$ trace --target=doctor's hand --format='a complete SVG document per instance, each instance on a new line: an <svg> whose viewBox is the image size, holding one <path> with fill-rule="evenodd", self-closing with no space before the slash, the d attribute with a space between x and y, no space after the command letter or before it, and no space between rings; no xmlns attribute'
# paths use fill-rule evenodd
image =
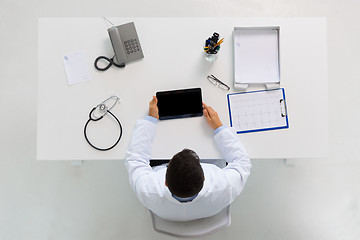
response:
<svg viewBox="0 0 360 240"><path fill-rule="evenodd" d="M204 102L203 104L203 113L206 119L209 126L215 130L218 128L222 126L221 120L220 119L217 113L214 109L209 106L207 106Z"/></svg>
<svg viewBox="0 0 360 240"><path fill-rule="evenodd" d="M157 100L156 96L153 96L152 100L149 103L149 116L151 116L157 119L159 119L158 107L157 104L158 100Z"/></svg>

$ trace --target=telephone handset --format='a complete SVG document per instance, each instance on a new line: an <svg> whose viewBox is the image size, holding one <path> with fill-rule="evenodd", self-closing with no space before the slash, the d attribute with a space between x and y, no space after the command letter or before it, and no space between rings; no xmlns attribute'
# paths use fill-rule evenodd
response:
<svg viewBox="0 0 360 240"><path fill-rule="evenodd" d="M125 67L125 64L132 61L143 58L144 57L143 53L137 33L133 22L132 22L121 25L112 27L108 29L108 32L112 46L114 50L115 56L109 59L108 57L101 56L96 59L94 64L96 69L103 71L107 70L111 65L115 65L117 67ZM101 59L109 60L109 64L104 68L99 68L96 63Z"/></svg>

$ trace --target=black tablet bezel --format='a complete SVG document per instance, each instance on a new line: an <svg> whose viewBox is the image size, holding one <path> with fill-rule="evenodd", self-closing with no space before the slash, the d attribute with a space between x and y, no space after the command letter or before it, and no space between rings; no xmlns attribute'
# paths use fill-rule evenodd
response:
<svg viewBox="0 0 360 240"><path fill-rule="evenodd" d="M156 96L158 100L159 115L159 119L162 120L185 118L201 116L203 115L202 102L202 95L201 88L192 88L188 89L184 89L165 91L161 91L156 93ZM188 112L184 114L166 115L163 114L161 108L161 101L164 101L164 97L177 95L182 96L180 95L192 94L190 93L199 94L199 102L194 102L194 104L198 104L198 111L196 112Z"/></svg>

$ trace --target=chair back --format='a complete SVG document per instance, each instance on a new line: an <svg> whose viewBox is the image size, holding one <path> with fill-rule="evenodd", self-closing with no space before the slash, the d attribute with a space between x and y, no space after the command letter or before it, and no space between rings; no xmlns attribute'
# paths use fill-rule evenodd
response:
<svg viewBox="0 0 360 240"><path fill-rule="evenodd" d="M199 237L217 232L217 231L231 225L230 205L225 208L219 213L213 216L205 218L188 221L172 221L160 218L155 214L151 211L150 212L153 224L153 227L155 231L173 236L180 237Z"/></svg>

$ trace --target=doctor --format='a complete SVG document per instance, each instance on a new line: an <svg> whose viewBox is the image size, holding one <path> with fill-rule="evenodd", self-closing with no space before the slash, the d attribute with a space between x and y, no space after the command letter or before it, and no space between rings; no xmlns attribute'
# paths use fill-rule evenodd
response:
<svg viewBox="0 0 360 240"><path fill-rule="evenodd" d="M199 158L195 152L189 149L185 149L174 155L167 166L159 167L154 169L149 165L151 157L152 143L156 134L157 128L157 122L159 118L156 98L155 95L149 104L149 116L137 121L135 127L127 153L126 166L129 173L130 184L136 195L143 205L162 218L175 221L187 221L211 216L215 215L234 201L234 200L242 191L250 173L251 163L247 154L237 135L233 129L223 126L216 112L209 106L203 103L203 112L209 126L214 129L214 139L228 164L225 168L221 169L213 164L200 163Z"/></svg>

